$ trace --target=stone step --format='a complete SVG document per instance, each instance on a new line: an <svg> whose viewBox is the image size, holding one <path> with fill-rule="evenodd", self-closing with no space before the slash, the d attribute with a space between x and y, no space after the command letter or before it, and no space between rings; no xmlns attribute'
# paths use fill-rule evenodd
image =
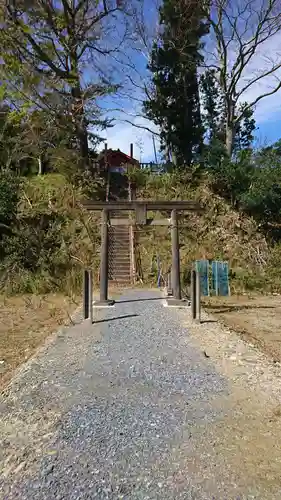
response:
<svg viewBox="0 0 281 500"><path fill-rule="evenodd" d="M130 240L128 236L123 237L119 235L117 236L115 236L111 238L110 237L109 244L116 243L124 243L128 244Z"/></svg>
<svg viewBox="0 0 281 500"><path fill-rule="evenodd" d="M125 231L129 232L129 225L125 224L119 224L117 225L112 225L110 226L109 224L109 231Z"/></svg>
<svg viewBox="0 0 281 500"><path fill-rule="evenodd" d="M109 259L109 261L115 264L119 264L117 263L123 264L130 263L130 259L129 254L125 254L127 255L121 255L111 256Z"/></svg>
<svg viewBox="0 0 281 500"><path fill-rule="evenodd" d="M119 244L114 244L110 246L109 250L109 254L113 254L118 255L118 253L123 254L121 255L128 254L129 256L130 252L129 245L122 244L118 245Z"/></svg>
<svg viewBox="0 0 281 500"><path fill-rule="evenodd" d="M130 262L130 256L129 252L124 252L120 253L113 254L109 257L109 261L110 260L115 263L120 262Z"/></svg>
<svg viewBox="0 0 281 500"><path fill-rule="evenodd" d="M132 284L131 280L121 280L113 279L115 280L110 280L110 285L115 287L122 288L130 287Z"/></svg>
<svg viewBox="0 0 281 500"><path fill-rule="evenodd" d="M131 284L131 270L130 247L130 230L128 226L124 225L120 226L109 226L109 265L110 269L109 276L109 281L112 283L124 284L125 285ZM111 219L121 218L128 219L129 217L129 212L117 211L110 215Z"/></svg>
<svg viewBox="0 0 281 500"><path fill-rule="evenodd" d="M124 247L119 247L111 248L109 253L109 257L110 256L114 259L118 258L120 256L122 259L126 257L129 258L130 258L130 252L128 247L122 246Z"/></svg>
<svg viewBox="0 0 281 500"><path fill-rule="evenodd" d="M116 237L123 238L129 238L130 236L128 232L113 232L109 234L109 238L118 238Z"/></svg>
<svg viewBox="0 0 281 500"><path fill-rule="evenodd" d="M113 276L107 281L115 281L117 283L130 283L131 281L131 280L130 276L115 276L117 275Z"/></svg>
<svg viewBox="0 0 281 500"><path fill-rule="evenodd" d="M122 269L130 270L130 263L128 262L124 262L125 261L121 262L114 262L115 266L112 266L111 264L111 269L115 270Z"/></svg>
<svg viewBox="0 0 281 500"><path fill-rule="evenodd" d="M110 235L109 239L110 243L112 241L124 241L128 242L130 239L129 233L128 235L127 233L123 235L122 234L118 234Z"/></svg>
<svg viewBox="0 0 281 500"><path fill-rule="evenodd" d="M129 241L119 240L121 241L111 241L109 247L110 249L125 248L129 249Z"/></svg>
<svg viewBox="0 0 281 500"><path fill-rule="evenodd" d="M130 266L126 265L119 265L114 268L113 269L113 274L116 273L122 273L131 275L130 274Z"/></svg>
<svg viewBox="0 0 281 500"><path fill-rule="evenodd" d="M119 251L122 255L126 254L130 255L130 249L129 245L121 244L120 245L115 243L116 244L111 245L109 249L109 253L112 254L118 255Z"/></svg>
<svg viewBox="0 0 281 500"><path fill-rule="evenodd" d="M128 231L112 231L110 232L109 233L109 237L111 238L119 236L120 237L128 237L130 236Z"/></svg>
<svg viewBox="0 0 281 500"><path fill-rule="evenodd" d="M109 258L109 262L115 265L122 264L120 265L130 263L130 259L129 256L121 256L121 258L119 257L114 258L114 257Z"/></svg>
<svg viewBox="0 0 281 500"><path fill-rule="evenodd" d="M110 276L115 277L113 276L130 277L130 270L128 269L114 269L116 270L112 270L112 273L111 271Z"/></svg>

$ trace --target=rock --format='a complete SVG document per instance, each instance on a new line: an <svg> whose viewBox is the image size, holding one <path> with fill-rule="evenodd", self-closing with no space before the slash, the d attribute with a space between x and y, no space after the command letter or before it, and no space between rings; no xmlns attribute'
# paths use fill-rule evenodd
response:
<svg viewBox="0 0 281 500"><path fill-rule="evenodd" d="M54 470L54 464L50 464L50 465L43 469L42 474L43 476L47 476L53 472Z"/></svg>

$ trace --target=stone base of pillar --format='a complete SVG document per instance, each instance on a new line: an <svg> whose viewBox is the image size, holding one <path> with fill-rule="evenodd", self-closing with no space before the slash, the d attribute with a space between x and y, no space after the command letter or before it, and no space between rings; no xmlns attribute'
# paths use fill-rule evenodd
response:
<svg viewBox="0 0 281 500"><path fill-rule="evenodd" d="M114 300L108 300L110 299L103 301L96 301L93 303L93 307L96 308L105 308L114 306L115 302Z"/></svg>
<svg viewBox="0 0 281 500"><path fill-rule="evenodd" d="M186 307L190 306L190 301L189 301L185 299L176 299L172 297L167 297L165 302L166 302L165 306L168 307Z"/></svg>

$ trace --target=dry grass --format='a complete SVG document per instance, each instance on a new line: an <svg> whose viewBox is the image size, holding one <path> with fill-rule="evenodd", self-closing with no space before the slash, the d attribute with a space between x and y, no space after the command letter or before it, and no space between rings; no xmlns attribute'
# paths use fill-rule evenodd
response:
<svg viewBox="0 0 281 500"><path fill-rule="evenodd" d="M180 219L181 265L189 270L193 261L197 259L220 260L227 260L231 268L240 275L250 271L254 274L262 274L269 258L270 249L265 238L258 230L256 222L251 218L234 210L224 199L214 194L208 184L208 179L203 179L197 187L183 177L165 175L147 177L145 186L137 191L139 199L176 200L192 200L199 203L204 209L204 213L186 212ZM143 268L145 276L149 271L153 254L158 254L165 269L171 262L170 232L168 227L142 227L139 236Z"/></svg>
<svg viewBox="0 0 281 500"><path fill-rule="evenodd" d="M1 295L0 299L0 388L3 388L11 378L16 368L30 357L49 335L61 326L70 322L70 315L77 307L77 300L58 294L51 294L44 296L32 296L26 295L7 298Z"/></svg>
<svg viewBox="0 0 281 500"><path fill-rule="evenodd" d="M205 298L203 302L205 310L216 318L226 326L237 332L245 339L256 345L276 361L281 361L281 296L233 296L228 298L220 297Z"/></svg>

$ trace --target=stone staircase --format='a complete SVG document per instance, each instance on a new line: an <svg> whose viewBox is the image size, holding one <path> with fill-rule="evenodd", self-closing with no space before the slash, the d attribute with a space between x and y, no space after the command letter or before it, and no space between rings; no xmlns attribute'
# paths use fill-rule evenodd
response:
<svg viewBox="0 0 281 500"><path fill-rule="evenodd" d="M121 225L109 227L109 283L123 286L133 283L133 269L132 260L133 258L131 248L132 243L130 238L132 237L130 227ZM129 214L125 213L118 212L110 214L111 221L115 218L129 218Z"/></svg>

